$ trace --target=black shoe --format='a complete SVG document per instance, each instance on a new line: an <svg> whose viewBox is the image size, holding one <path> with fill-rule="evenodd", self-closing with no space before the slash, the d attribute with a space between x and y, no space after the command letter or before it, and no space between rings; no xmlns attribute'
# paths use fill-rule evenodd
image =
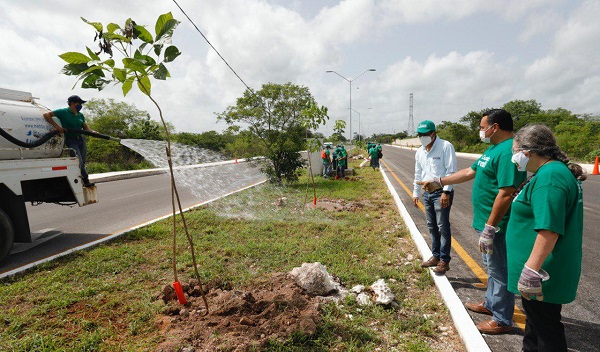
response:
<svg viewBox="0 0 600 352"><path fill-rule="evenodd" d="M83 186L87 188L95 186L95 183L92 183L88 180L90 179L83 179Z"/></svg>

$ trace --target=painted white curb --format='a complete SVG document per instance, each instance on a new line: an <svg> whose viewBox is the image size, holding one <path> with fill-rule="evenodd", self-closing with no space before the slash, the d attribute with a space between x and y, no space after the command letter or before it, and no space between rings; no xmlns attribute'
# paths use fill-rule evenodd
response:
<svg viewBox="0 0 600 352"><path fill-rule="evenodd" d="M431 269L429 271L443 299L445 304L449 310L455 326L461 340L469 352L484 352L491 351L489 347L476 327L474 323L445 275L436 275ZM403 219L408 227L411 236L420 253L424 259L428 259L432 254L423 236L422 236L396 191L382 168L379 169L382 174L387 186L395 201Z"/></svg>

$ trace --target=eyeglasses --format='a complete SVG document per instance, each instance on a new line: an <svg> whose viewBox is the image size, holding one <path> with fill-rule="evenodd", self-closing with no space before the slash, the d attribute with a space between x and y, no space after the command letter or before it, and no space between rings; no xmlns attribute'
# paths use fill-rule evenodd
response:
<svg viewBox="0 0 600 352"><path fill-rule="evenodd" d="M424 133L420 133L416 134L419 136L417 137L431 136L433 134L433 130L432 132Z"/></svg>

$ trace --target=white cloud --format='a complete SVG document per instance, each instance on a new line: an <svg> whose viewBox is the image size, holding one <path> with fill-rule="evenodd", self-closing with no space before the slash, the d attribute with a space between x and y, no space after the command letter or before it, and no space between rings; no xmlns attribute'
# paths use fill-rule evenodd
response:
<svg viewBox="0 0 600 352"><path fill-rule="evenodd" d="M354 0L314 2L271 0L177 1L247 84L256 89L266 82L292 82L309 87L319 103L328 106L332 120L348 118L349 83L324 71L359 74L366 68L375 67L378 71L365 73L353 86L353 109L374 108L360 115L372 133L387 129L406 130L409 92L415 95L415 119L456 120L469 111L500 105L511 99L537 99L546 108L564 107L579 112L600 112L600 96L596 89L600 74L600 24L596 19L600 13L598 1L489 0L463 1ZM153 95L178 130L197 132L225 128L224 124L216 125L214 112L223 112L246 89L171 1L153 0L99 0L86 7L75 7L71 0L28 0L26 7L20 2L0 2L0 48L4 53L0 58L0 80L2 87L30 91L45 105L54 108L62 106L75 80L58 73L64 64L58 55L67 51L83 51L86 45L93 47L93 28L79 20L80 15L92 21L123 23L128 16L152 30L158 15L169 11L182 22L172 38L183 54L169 66L172 78L153 85ZM76 88L75 92L87 98L113 98L132 103L158 117L154 106L146 97L133 91L124 100L119 87L110 87L101 92ZM485 17L487 27L508 29L478 33L465 42L464 25ZM457 34L445 36L443 44L427 31L430 26ZM407 42L406 33L416 38L427 37L428 45L420 45L418 40ZM552 43L550 49L535 44L539 42ZM355 119L352 130L358 131Z"/></svg>
<svg viewBox="0 0 600 352"><path fill-rule="evenodd" d="M597 44L600 38L600 23L596 20L600 12L600 4L596 1L585 1L570 15L568 19L557 31L552 51L546 55L534 61L527 69L524 76L528 87L527 91L531 96L544 98L541 102L574 110L574 112L593 112L598 113L600 109L600 91L596 89L589 89L591 82L597 82L600 77L600 48Z"/></svg>

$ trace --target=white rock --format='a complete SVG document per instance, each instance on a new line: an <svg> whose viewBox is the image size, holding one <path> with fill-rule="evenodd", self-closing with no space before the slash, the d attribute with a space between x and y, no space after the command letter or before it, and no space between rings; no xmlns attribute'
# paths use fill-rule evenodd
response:
<svg viewBox="0 0 600 352"><path fill-rule="evenodd" d="M364 292L361 292L356 298L358 305L362 306L366 306L371 304L371 300L369 296L369 295Z"/></svg>
<svg viewBox="0 0 600 352"><path fill-rule="evenodd" d="M313 263L303 263L301 267L294 267L290 273L294 278L297 284L305 290L308 294L319 296L325 296L333 292L337 291L337 286L330 275L327 271L325 266L318 262Z"/></svg>
<svg viewBox="0 0 600 352"><path fill-rule="evenodd" d="M379 279L372 285L370 287L374 292L374 302L377 304L386 305L392 302L394 298L394 296L389 288L383 279Z"/></svg>
<svg viewBox="0 0 600 352"><path fill-rule="evenodd" d="M363 285L357 285L353 287L352 287L350 291L354 293L359 294L365 290L365 286Z"/></svg>
<svg viewBox="0 0 600 352"><path fill-rule="evenodd" d="M406 259L409 261L412 261L414 258L415 257L411 254L409 254Z"/></svg>

